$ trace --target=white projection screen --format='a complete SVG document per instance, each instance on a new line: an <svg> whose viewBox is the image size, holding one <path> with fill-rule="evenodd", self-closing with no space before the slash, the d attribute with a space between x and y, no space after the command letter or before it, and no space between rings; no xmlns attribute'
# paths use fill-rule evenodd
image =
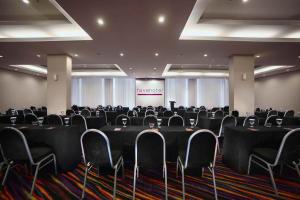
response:
<svg viewBox="0 0 300 200"><path fill-rule="evenodd" d="M164 106L165 91L164 88L164 79L136 79L136 106L150 106L148 105L157 106Z"/></svg>

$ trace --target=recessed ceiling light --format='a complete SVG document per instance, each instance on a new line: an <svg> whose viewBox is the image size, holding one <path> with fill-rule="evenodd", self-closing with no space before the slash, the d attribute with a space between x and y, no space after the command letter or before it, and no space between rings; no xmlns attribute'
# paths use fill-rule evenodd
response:
<svg viewBox="0 0 300 200"><path fill-rule="evenodd" d="M165 21L165 16L161 15L158 17L158 23L163 24Z"/></svg>
<svg viewBox="0 0 300 200"><path fill-rule="evenodd" d="M121 52L120 55L122 58L124 55L124 53Z"/></svg>
<svg viewBox="0 0 300 200"><path fill-rule="evenodd" d="M155 55L156 57L159 56L159 53L156 52Z"/></svg>
<svg viewBox="0 0 300 200"><path fill-rule="evenodd" d="M35 55L39 58L42 56L39 54Z"/></svg>
<svg viewBox="0 0 300 200"><path fill-rule="evenodd" d="M24 3L29 4L31 2L28 0L22 0Z"/></svg>
<svg viewBox="0 0 300 200"><path fill-rule="evenodd" d="M157 70L156 66L155 68L154 66L153 70Z"/></svg>
<svg viewBox="0 0 300 200"><path fill-rule="evenodd" d="M78 54L74 54L74 57L78 57L79 55Z"/></svg>
<svg viewBox="0 0 300 200"><path fill-rule="evenodd" d="M1 55L0 54L0 58L3 58L5 56Z"/></svg>
<svg viewBox="0 0 300 200"><path fill-rule="evenodd" d="M262 56L258 55L255 55L256 58L260 58Z"/></svg>
<svg viewBox="0 0 300 200"><path fill-rule="evenodd" d="M246 3L250 0L242 0L244 4L245 3Z"/></svg>
<svg viewBox="0 0 300 200"><path fill-rule="evenodd" d="M134 68L130 67L129 70L132 70Z"/></svg>
<svg viewBox="0 0 300 200"><path fill-rule="evenodd" d="M207 54L202 55L205 57L206 57L209 55Z"/></svg>
<svg viewBox="0 0 300 200"><path fill-rule="evenodd" d="M297 57L300 59L300 56Z"/></svg>
<svg viewBox="0 0 300 200"><path fill-rule="evenodd" d="M97 23L101 26L103 26L105 23L103 19L104 18L98 18Z"/></svg>

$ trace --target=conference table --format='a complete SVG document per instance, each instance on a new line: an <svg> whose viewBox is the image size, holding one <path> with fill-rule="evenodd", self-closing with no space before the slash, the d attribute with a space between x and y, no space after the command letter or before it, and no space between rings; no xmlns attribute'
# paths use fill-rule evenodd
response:
<svg viewBox="0 0 300 200"><path fill-rule="evenodd" d="M58 170L64 172L69 171L75 169L78 164L81 160L81 154L80 137L84 130L79 126L59 126L45 125L41 126L35 125L21 124L13 126L9 124L0 124L0 131L5 127L14 127L18 129L23 133L26 138L30 147L31 146L39 145L43 146L45 145L51 147L56 156Z"/></svg>
<svg viewBox="0 0 300 200"><path fill-rule="evenodd" d="M243 174L247 173L248 164L248 160L252 150L256 147L269 147L273 148L278 149L283 138L285 134L295 128L299 128L300 125L293 126L277 127L278 126L270 127L259 126L252 128L248 128L240 126L236 127L226 127L224 131L224 140L222 152L223 156L223 162L229 167L235 171Z"/></svg>

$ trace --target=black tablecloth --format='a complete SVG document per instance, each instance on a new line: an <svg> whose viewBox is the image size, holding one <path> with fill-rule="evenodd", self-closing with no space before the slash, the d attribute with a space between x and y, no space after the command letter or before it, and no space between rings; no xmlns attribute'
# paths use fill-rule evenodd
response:
<svg viewBox="0 0 300 200"><path fill-rule="evenodd" d="M138 126L127 126L125 129L121 126L103 126L100 130L104 132L108 137L110 141L111 145L113 149L123 150L123 154L125 161L134 162L134 148L136 136L142 131L149 128L148 127ZM187 144L188 138L194 131L187 131L185 127L166 127L162 126L158 131L162 133L165 138L167 149L167 160L175 162L178 155L178 149L185 149ZM121 131L116 131L115 128L121 128ZM197 126L194 130L198 130Z"/></svg>
<svg viewBox="0 0 300 200"><path fill-rule="evenodd" d="M203 117L199 117L198 121L197 126L202 129L208 129L215 132L218 132L220 128L222 120L222 118L211 118Z"/></svg>
<svg viewBox="0 0 300 200"><path fill-rule="evenodd" d="M222 153L223 153L223 162L229 167L240 173L247 173L248 162L249 156L251 152L254 147L267 147L278 148L282 139L287 132L292 129L281 128L277 127L272 127L268 128L266 127L260 126L253 129L241 127L226 127L224 134L224 141ZM297 128L295 127L289 127L292 128Z"/></svg>
<svg viewBox="0 0 300 200"><path fill-rule="evenodd" d="M106 125L105 117L103 116L96 117L94 116L90 116L92 117L88 117L84 118L86 119L88 129L99 129L104 126Z"/></svg>
<svg viewBox="0 0 300 200"><path fill-rule="evenodd" d="M45 110L37 110L32 112L38 117L46 117L47 115L47 111Z"/></svg>
<svg viewBox="0 0 300 200"><path fill-rule="evenodd" d="M13 117L17 117L16 124L20 124L24 122L24 115L0 115L0 124L11 124L11 122L10 118Z"/></svg>
<svg viewBox="0 0 300 200"><path fill-rule="evenodd" d="M136 126L143 126L143 121L144 117L130 117L131 123L131 125ZM157 118L162 119L161 127L162 126L168 126L168 123L169 117L159 117Z"/></svg>
<svg viewBox="0 0 300 200"><path fill-rule="evenodd" d="M51 147L56 156L57 162L57 166L60 171L66 171L73 170L78 164L81 160L81 156L80 137L83 132L78 126L68 126L70 127L62 126L44 126L22 125L13 126L23 132L27 140L30 145L46 145ZM0 129L11 125L4 125L0 125Z"/></svg>

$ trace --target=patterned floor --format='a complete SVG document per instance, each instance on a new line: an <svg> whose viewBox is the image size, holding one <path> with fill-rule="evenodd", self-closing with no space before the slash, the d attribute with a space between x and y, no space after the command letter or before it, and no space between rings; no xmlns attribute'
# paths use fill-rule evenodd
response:
<svg viewBox="0 0 300 200"><path fill-rule="evenodd" d="M219 157L217 164L216 172L218 195L219 199L235 199L239 200L252 199L262 199L264 200L275 199L268 175L256 174L252 174L251 176L243 175L234 172L222 164ZM74 171L54 176L50 174L41 172L36 187L33 199L61 199L65 200L78 199L81 194L82 183L84 172L83 165L80 164ZM31 185L32 177L25 174L23 167L16 167L12 172L8 178L7 183L0 194L0 199L30 199L29 191ZM164 198L164 183L159 172L151 171L153 172L141 173L137 185L137 199L157 200ZM210 172L206 169L203 178L186 176L186 199L213 199L213 186ZM99 178L95 172L91 172L88 181L88 188L86 194L86 199L112 199L113 176L100 176ZM294 172L287 169L281 177L276 176L276 182L279 189L280 199L300 199L300 179ZM131 199L132 193L132 186L133 176L132 169L130 168L125 170L125 179L118 178L117 191L117 199ZM169 199L181 199L181 180L175 176L175 165L170 163L168 166L168 187ZM3 174L0 175L2 180Z"/></svg>

